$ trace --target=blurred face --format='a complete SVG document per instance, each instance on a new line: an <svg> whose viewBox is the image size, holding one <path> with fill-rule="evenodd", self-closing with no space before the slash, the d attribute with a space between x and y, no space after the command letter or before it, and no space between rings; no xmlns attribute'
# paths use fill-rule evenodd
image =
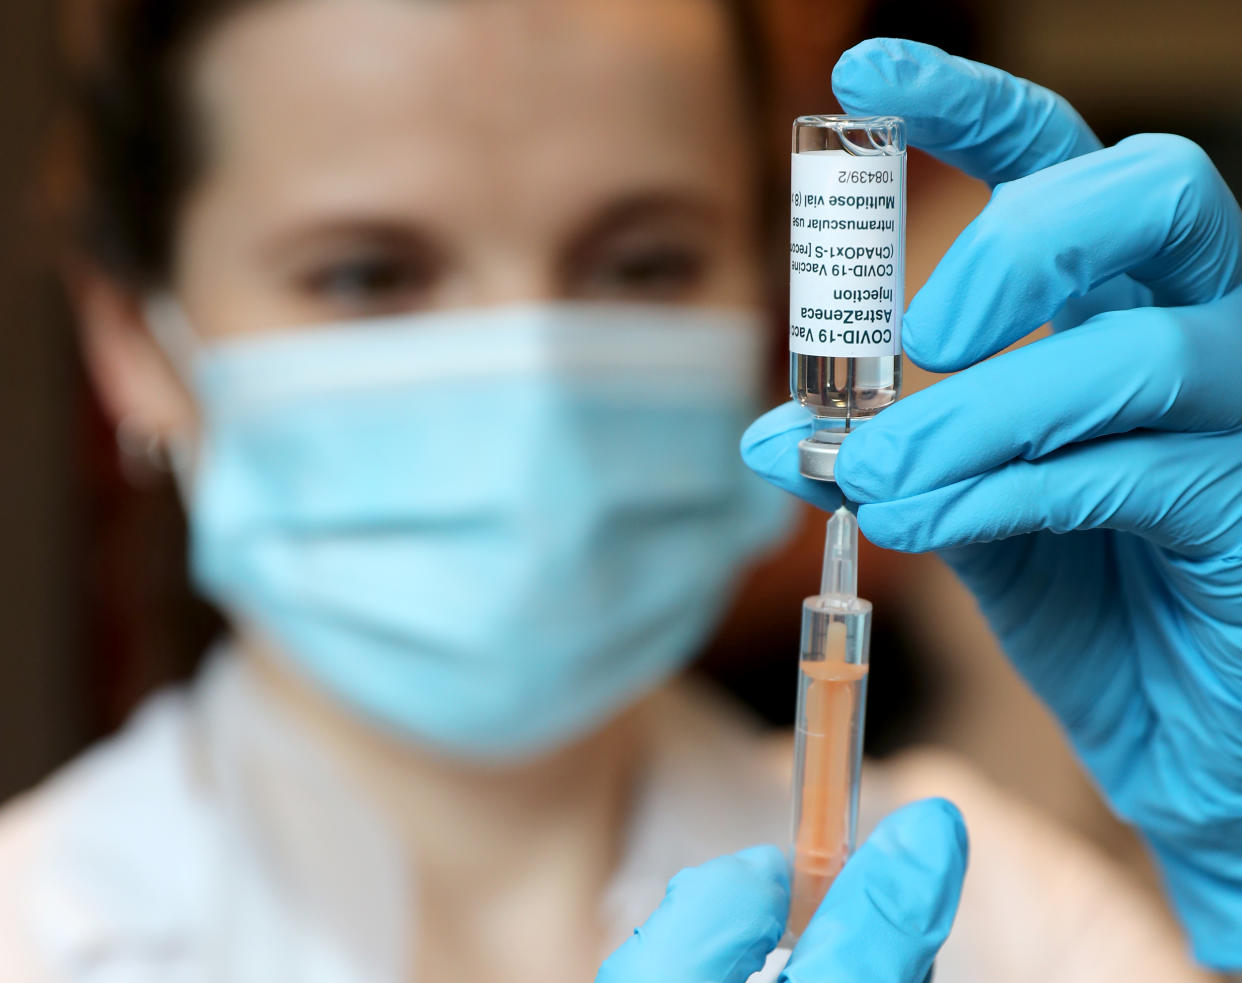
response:
<svg viewBox="0 0 1242 983"><path fill-rule="evenodd" d="M546 300L657 302L700 305L749 305L759 300L753 160L745 139L748 123L726 19L712 0L278 0L240 13L215 32L201 52L193 85L203 117L205 162L180 221L172 284L202 335L213 337L404 312Z"/></svg>
<svg viewBox="0 0 1242 983"><path fill-rule="evenodd" d="M678 667L706 634L732 572L780 526L774 504L758 501L736 452L759 365L749 318L610 318L598 312L571 321L546 312L525 330L507 319L474 318L496 359L445 359L437 331L343 332L215 351L195 388L208 408L192 501L192 558L199 587L237 617L245 640L250 620L348 704L442 747L487 755L525 753L582 732ZM192 77L202 164L179 217L172 287L200 336L211 341L309 325L460 308L563 301L742 308L759 302L754 154L727 21L716 0L268 0L231 17L204 42ZM87 297L87 353L112 411L157 433L183 437L196 430L195 408L150 336ZM478 387L504 402L504 439L474 453L497 414ZM650 350L614 377L608 357L637 338ZM480 340L463 331L458 355L470 355ZM576 356L562 365L549 355L552 344Z"/></svg>

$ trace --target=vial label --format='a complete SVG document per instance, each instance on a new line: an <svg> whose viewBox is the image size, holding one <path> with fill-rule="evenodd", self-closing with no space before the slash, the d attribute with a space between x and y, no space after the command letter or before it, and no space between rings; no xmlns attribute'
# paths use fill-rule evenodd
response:
<svg viewBox="0 0 1242 983"><path fill-rule="evenodd" d="M904 307L904 154L858 156L842 150L823 150L792 154L790 305L790 351L802 355L859 358L896 355L901 352L901 320Z"/></svg>

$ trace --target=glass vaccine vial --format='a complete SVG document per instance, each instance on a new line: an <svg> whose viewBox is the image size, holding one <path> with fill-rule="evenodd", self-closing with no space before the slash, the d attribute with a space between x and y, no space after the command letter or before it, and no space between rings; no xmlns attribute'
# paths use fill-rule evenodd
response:
<svg viewBox="0 0 1242 983"><path fill-rule="evenodd" d="M800 471L808 478L833 481L836 456L844 436L896 401L902 386L901 325L904 303L906 187L906 137L904 120L895 116L862 117L821 115L800 117L794 123L791 171L790 394L812 414L813 435L800 443Z"/></svg>

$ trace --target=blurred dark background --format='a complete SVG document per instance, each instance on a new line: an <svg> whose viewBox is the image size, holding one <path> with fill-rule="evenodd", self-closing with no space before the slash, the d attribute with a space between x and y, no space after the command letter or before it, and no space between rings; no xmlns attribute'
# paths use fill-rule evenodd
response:
<svg viewBox="0 0 1242 983"><path fill-rule="evenodd" d="M178 559L183 528L169 482L154 474L122 468L114 436L89 395L74 349L71 323L48 258L54 253L38 219L36 176L55 101L55 6L44 0L5 0L0 6L0 394L0 446L5 454L0 494L0 754L0 801L29 786L94 739L113 730L146 691L189 672L215 624L212 614L191 600ZM1068 96L1107 143L1133 132L1159 130L1183 133L1207 147L1235 188L1242 187L1242 6L1232 0L1028 0L1021 4L906 2L878 3L862 35L897 35L926 40L1040 81ZM873 750L882 751L917 736L923 711L944 696L921 669L901 619L879 600L871 711ZM792 707L789 684L747 654L752 649L723 638L706 662L708 670L777 724ZM794 651L798 617L792 608L788 620L789 638L768 638L768 648ZM770 0L766 9L814 7L805 0ZM781 58L794 62L806 52L784 51ZM826 103L801 107L802 112L823 111ZM825 101L830 64L822 67Z"/></svg>

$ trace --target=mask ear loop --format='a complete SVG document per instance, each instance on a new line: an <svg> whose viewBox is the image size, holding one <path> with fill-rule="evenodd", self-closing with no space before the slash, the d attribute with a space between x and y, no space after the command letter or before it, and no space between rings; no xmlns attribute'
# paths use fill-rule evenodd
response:
<svg viewBox="0 0 1242 983"><path fill-rule="evenodd" d="M143 306L145 320L152 337L186 387L193 393L195 366L203 346L188 316L179 301L170 294L158 294L147 298ZM196 442L190 434L183 432L166 435L161 438L151 436L150 440L162 444L162 457L166 464L164 470L172 475L182 500L187 506L191 500L197 454ZM149 446L144 452L150 454Z"/></svg>
<svg viewBox="0 0 1242 983"><path fill-rule="evenodd" d="M190 385L193 380L193 370L202 346L185 310L175 298L168 294L158 294L147 299L143 306L146 324L157 345L169 360L185 384Z"/></svg>
<svg viewBox="0 0 1242 983"><path fill-rule="evenodd" d="M119 421L114 429L121 473L131 487L143 491L159 487L173 470L171 456L164 440L135 416L127 416Z"/></svg>

